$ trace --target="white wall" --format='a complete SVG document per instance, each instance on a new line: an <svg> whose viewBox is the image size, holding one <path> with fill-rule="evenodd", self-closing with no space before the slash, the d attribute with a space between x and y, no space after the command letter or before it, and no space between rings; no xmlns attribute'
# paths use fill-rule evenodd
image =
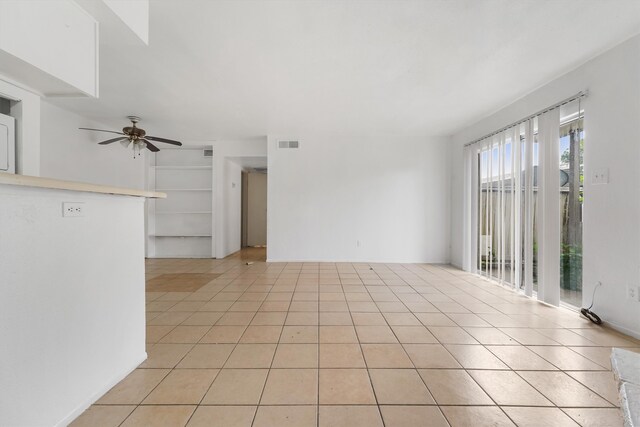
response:
<svg viewBox="0 0 640 427"><path fill-rule="evenodd" d="M268 145L268 260L275 261L313 260L322 261L417 262L447 262L449 257L449 138L434 138L372 135L355 138L342 136L300 135L300 149L277 149L277 140L286 138L270 137Z"/></svg>
<svg viewBox="0 0 640 427"><path fill-rule="evenodd" d="M585 188L583 246L583 304L589 305L595 282L600 281L605 285L598 292L594 309L605 321L622 330L640 337L640 303L627 299L626 290L629 285L636 286L640 285L640 199L637 195L640 178L640 147L637 121L640 116L640 36L637 36L606 52L573 71L555 80L485 119L454 135L453 140L451 191L452 196L451 259L453 264L460 266L462 261L462 190L463 168L462 145L585 89L589 89L589 97L582 101L585 113ZM597 168L610 168L610 181L609 185L591 185L591 174Z"/></svg>
<svg viewBox="0 0 640 427"><path fill-rule="evenodd" d="M138 189L145 189L145 166L147 153L146 149L141 156L134 160L132 149L125 149L118 143L102 146L96 143L117 136L113 134L80 130L79 127L86 127L111 130L119 130L119 128L95 122L45 101L41 102L41 144L40 148L41 160L40 170L41 176L60 179Z"/></svg>
<svg viewBox="0 0 640 427"><path fill-rule="evenodd" d="M251 139L218 141L213 143L213 181L214 214L213 218L214 226L214 238L213 257L222 258L240 249L241 245L241 169L237 162L244 158L263 157L267 155L267 141L265 136ZM235 181L236 187L231 186Z"/></svg>
<svg viewBox="0 0 640 427"><path fill-rule="evenodd" d="M267 189L268 175L264 173L256 173L252 172L247 174L247 246L267 245Z"/></svg>
<svg viewBox="0 0 640 427"><path fill-rule="evenodd" d="M0 185L0 322L0 379L0 426L45 426L66 425L74 418L145 359L144 264L143 198ZM85 217L62 218L62 202L84 202Z"/></svg>

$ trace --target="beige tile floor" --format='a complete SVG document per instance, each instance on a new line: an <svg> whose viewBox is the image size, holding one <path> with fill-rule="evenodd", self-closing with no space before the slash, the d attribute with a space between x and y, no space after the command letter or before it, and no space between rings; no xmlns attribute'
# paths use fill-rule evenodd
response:
<svg viewBox="0 0 640 427"><path fill-rule="evenodd" d="M627 347L640 352L640 341L593 325L569 310L549 307L449 266L422 264L264 263L264 252L252 250L223 260L148 260L147 267L148 280L167 274L220 274L193 292L147 292L148 360L99 400L72 424L76 426L298 426L529 426L620 426L616 390L608 359L611 346Z"/></svg>

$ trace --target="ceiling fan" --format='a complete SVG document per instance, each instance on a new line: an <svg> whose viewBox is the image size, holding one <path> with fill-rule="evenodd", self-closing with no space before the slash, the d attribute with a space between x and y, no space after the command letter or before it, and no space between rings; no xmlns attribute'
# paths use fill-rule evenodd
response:
<svg viewBox="0 0 640 427"><path fill-rule="evenodd" d="M141 120L136 116L128 116L128 119L132 122L132 126L123 127L122 132L81 127L78 129L112 133L121 135L122 136L100 142L97 144L104 145L119 142L126 148L132 145L134 152L134 159L137 153L139 155L142 149L146 148L153 152L157 152L161 150L149 141L160 142L178 146L182 146L181 142L164 138L150 136L146 135L146 131L144 129L137 127L137 123Z"/></svg>

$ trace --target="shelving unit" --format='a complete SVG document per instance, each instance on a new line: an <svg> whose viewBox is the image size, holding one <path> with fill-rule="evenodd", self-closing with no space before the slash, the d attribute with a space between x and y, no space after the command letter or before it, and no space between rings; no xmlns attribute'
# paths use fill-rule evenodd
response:
<svg viewBox="0 0 640 427"><path fill-rule="evenodd" d="M208 258L212 256L212 179L212 156L204 157L204 149L209 147L182 147L178 149L163 149L152 157L149 169L149 185L156 191L167 193L168 198L150 203L148 209L148 235L147 256L158 258Z"/></svg>
<svg viewBox="0 0 640 427"><path fill-rule="evenodd" d="M165 166L151 165L150 167L157 170L201 170L212 169L212 166L202 166L198 165L194 166L185 165L179 166Z"/></svg>
<svg viewBox="0 0 640 427"><path fill-rule="evenodd" d="M212 211L200 211L202 212L194 211L190 211L192 212L186 211L182 211L184 212L156 212L156 215L168 215L187 214L212 214Z"/></svg>
<svg viewBox="0 0 640 427"><path fill-rule="evenodd" d="M211 235L199 235L195 234L191 235L183 235L159 234L154 234L156 235L152 235L152 237L211 237Z"/></svg>
<svg viewBox="0 0 640 427"><path fill-rule="evenodd" d="M156 191L163 192L167 192L186 191L203 191L208 192L212 191L212 188L200 189L179 189L175 188L177 189L156 189Z"/></svg>

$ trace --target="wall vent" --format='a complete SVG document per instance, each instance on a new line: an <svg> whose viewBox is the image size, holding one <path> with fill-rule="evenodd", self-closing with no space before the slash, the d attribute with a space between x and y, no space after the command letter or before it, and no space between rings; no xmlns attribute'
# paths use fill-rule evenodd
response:
<svg viewBox="0 0 640 427"><path fill-rule="evenodd" d="M295 148L295 149L299 148L299 141L279 141L278 144L279 148L283 149L284 148Z"/></svg>
<svg viewBox="0 0 640 427"><path fill-rule="evenodd" d="M204 149L203 152L203 156L206 157L212 157L213 155L213 149Z"/></svg>

